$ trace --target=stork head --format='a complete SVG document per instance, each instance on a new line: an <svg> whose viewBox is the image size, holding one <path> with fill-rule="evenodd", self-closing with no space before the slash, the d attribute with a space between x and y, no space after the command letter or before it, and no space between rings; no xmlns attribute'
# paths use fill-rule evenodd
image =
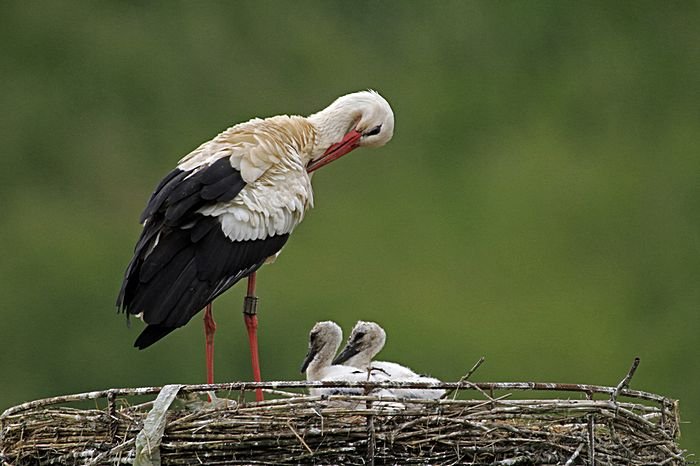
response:
<svg viewBox="0 0 700 466"><path fill-rule="evenodd" d="M359 354L363 353L368 363L384 346L386 339L386 334L383 328L373 322L358 321L351 333L349 337L346 345L341 352L332 362L334 364L342 364Z"/></svg>
<svg viewBox="0 0 700 466"><path fill-rule="evenodd" d="M301 373L305 372L312 361L325 357L331 358L336 351L342 339L342 330L335 322L329 321L325 321L316 323L310 332L309 337L309 343L308 352L304 360L301 369Z"/></svg>
<svg viewBox="0 0 700 466"><path fill-rule="evenodd" d="M385 144L392 138L394 129L394 115L389 103L375 91L370 90L353 93L340 97L325 109L308 117L309 121L314 125L317 131L317 142L312 152L312 156L306 170L310 173L359 147L378 147Z"/></svg>

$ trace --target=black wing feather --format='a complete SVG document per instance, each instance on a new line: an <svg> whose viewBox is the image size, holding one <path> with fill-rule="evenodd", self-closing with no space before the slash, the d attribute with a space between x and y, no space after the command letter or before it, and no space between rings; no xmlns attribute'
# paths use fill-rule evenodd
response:
<svg viewBox="0 0 700 466"><path fill-rule="evenodd" d="M202 199L196 195L191 195L175 202L168 207L165 212L165 224L171 226L177 226L182 223L182 220L187 218L187 214L195 211L204 204Z"/></svg>
<svg viewBox="0 0 700 466"><path fill-rule="evenodd" d="M200 194L203 199L209 200L213 200L220 202L227 197L230 196L231 191L235 191L238 192L243 187L238 184L244 185L243 179L237 179L238 177L231 175L203 187Z"/></svg>
<svg viewBox="0 0 700 466"><path fill-rule="evenodd" d="M140 314L148 325L135 342L136 347L145 348L187 322L206 305L241 279L258 269L266 259L280 251L289 235L278 235L263 239L247 241L231 241L223 232L218 218L199 214L196 210L216 202L225 202L234 199L245 185L239 171L233 168L227 156L208 166L191 171L173 170L161 181L152 195L142 215L144 228L135 248L134 255L127 268L117 303L119 309L130 314Z"/></svg>
<svg viewBox="0 0 700 466"><path fill-rule="evenodd" d="M198 242L192 242L184 249L178 252L173 259L165 263L160 271L154 275L151 281L140 283L134 301L134 309L127 309L131 313L143 313L143 320L150 325L176 328L184 325L205 306L237 282L262 266L266 259L281 250L289 235L277 235L264 239L233 242L218 228L211 228L208 234ZM218 222L216 218L199 216L198 222ZM171 236L190 235L190 230L180 230L169 235ZM175 237L172 242L179 245L179 240ZM141 340L139 347L142 348L145 341Z"/></svg>
<svg viewBox="0 0 700 466"><path fill-rule="evenodd" d="M191 172L175 169L166 176L159 184L154 191L149 201L140 218L140 223L153 216L161 207L165 200L185 177Z"/></svg>
<svg viewBox="0 0 700 466"><path fill-rule="evenodd" d="M143 283L151 281L155 275L161 271L179 252L188 247L190 243L186 235L164 235L168 244L161 247L155 247L153 250L143 261L139 275L139 281Z"/></svg>

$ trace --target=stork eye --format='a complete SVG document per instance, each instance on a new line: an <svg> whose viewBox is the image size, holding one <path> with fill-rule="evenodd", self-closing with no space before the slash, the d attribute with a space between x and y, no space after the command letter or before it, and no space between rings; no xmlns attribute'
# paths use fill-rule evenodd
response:
<svg viewBox="0 0 700 466"><path fill-rule="evenodd" d="M365 334L364 332L359 332L355 334L355 336L354 340L358 341L364 338Z"/></svg>
<svg viewBox="0 0 700 466"><path fill-rule="evenodd" d="M372 129L368 132L363 135L365 136L371 136L379 134L381 130L382 125L380 124Z"/></svg>

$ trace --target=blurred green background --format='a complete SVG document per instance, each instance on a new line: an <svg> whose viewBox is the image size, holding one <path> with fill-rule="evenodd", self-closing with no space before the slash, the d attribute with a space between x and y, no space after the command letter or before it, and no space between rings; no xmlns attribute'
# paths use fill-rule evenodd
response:
<svg viewBox="0 0 700 466"><path fill-rule="evenodd" d="M395 139L383 149L358 151L315 176L316 206L292 237L279 260L259 273L262 364L266 379L298 379L309 329L318 320L334 319L348 331L357 319L378 320L389 333L382 359L397 360L446 380L457 380L482 354L488 359L472 379L484 381L556 381L614 385L625 375L635 355L642 361L631 387L681 399L683 447L700 452L700 150L700 3L696 2L183 2L70 2L45 0L0 2L0 136L2 143L0 261L0 410L30 399L102 388L204 382L203 334L200 317L143 353L131 347L142 326L115 313L114 301L139 231L138 217L156 183L184 154L233 123L281 113L310 114L342 94L368 88L378 89L391 103L396 113ZM241 314L242 290L238 286L217 301L217 381L250 380L247 344Z"/></svg>

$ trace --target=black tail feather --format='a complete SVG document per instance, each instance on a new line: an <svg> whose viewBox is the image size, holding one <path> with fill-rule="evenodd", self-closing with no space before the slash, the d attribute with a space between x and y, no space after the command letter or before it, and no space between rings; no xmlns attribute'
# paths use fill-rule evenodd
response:
<svg viewBox="0 0 700 466"><path fill-rule="evenodd" d="M148 325L142 332L135 341L134 346L139 349L145 349L165 336L176 329L178 327L169 327L158 325Z"/></svg>

